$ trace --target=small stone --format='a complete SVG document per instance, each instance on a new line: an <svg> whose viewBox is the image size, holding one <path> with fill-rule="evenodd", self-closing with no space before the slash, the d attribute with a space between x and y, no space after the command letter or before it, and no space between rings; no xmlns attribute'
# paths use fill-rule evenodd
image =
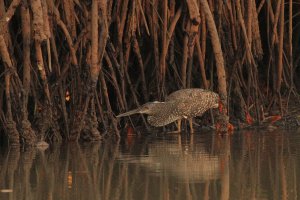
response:
<svg viewBox="0 0 300 200"><path fill-rule="evenodd" d="M0 192L3 193L12 193L14 191L11 189L1 189Z"/></svg>
<svg viewBox="0 0 300 200"><path fill-rule="evenodd" d="M277 127L273 125L268 125L267 128L268 131L273 131L277 129L279 127Z"/></svg>
<svg viewBox="0 0 300 200"><path fill-rule="evenodd" d="M37 143L36 146L38 149L43 151L47 149L49 146L49 144L48 143L44 141L41 141Z"/></svg>

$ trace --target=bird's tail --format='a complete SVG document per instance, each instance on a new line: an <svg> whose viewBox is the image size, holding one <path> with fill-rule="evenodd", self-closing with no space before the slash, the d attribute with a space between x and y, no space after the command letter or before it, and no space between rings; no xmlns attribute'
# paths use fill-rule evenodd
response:
<svg viewBox="0 0 300 200"><path fill-rule="evenodd" d="M140 108L139 108L137 109L136 109L123 113L116 116L118 118L128 116L135 114L140 113Z"/></svg>

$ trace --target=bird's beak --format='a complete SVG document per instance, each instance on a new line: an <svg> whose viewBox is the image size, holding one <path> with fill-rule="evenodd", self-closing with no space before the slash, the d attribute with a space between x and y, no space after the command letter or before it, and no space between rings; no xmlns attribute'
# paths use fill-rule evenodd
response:
<svg viewBox="0 0 300 200"><path fill-rule="evenodd" d="M217 103L213 105L213 108L219 108L220 104L218 103Z"/></svg>

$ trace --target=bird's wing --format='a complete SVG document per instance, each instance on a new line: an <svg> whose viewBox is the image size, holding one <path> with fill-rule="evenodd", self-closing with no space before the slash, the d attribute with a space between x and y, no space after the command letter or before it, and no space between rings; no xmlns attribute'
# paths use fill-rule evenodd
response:
<svg viewBox="0 0 300 200"><path fill-rule="evenodd" d="M159 115L151 115L147 117L147 119L148 123L152 126L159 127L167 125L180 119L182 118L179 116L170 115L165 118L161 119Z"/></svg>
<svg viewBox="0 0 300 200"><path fill-rule="evenodd" d="M182 116L180 117L182 118L189 118L198 116L202 116L204 112L208 109L208 104L207 100L203 99L202 95L198 98L192 99L186 99L178 100L176 104L177 104L176 115Z"/></svg>
<svg viewBox="0 0 300 200"><path fill-rule="evenodd" d="M172 102L165 102L163 106L161 107L161 111L154 114L149 115L147 118L148 123L153 126L158 127L166 125L171 123L177 120L182 118L182 116L176 112L176 107L177 107L176 103Z"/></svg>

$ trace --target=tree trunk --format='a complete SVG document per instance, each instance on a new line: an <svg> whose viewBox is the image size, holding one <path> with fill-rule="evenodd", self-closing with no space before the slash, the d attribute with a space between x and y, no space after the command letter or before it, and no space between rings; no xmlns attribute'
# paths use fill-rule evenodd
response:
<svg viewBox="0 0 300 200"><path fill-rule="evenodd" d="M207 0L200 0L200 2L202 10L205 14L205 15L207 22L208 29L211 36L211 39L216 62L218 81L218 89L220 97L221 102L223 106L223 109L221 110L219 119L220 125L219 131L223 132L227 132L227 128L229 119L227 111L227 90L226 75L223 56L220 40L218 34L214 20L213 16L210 10Z"/></svg>

